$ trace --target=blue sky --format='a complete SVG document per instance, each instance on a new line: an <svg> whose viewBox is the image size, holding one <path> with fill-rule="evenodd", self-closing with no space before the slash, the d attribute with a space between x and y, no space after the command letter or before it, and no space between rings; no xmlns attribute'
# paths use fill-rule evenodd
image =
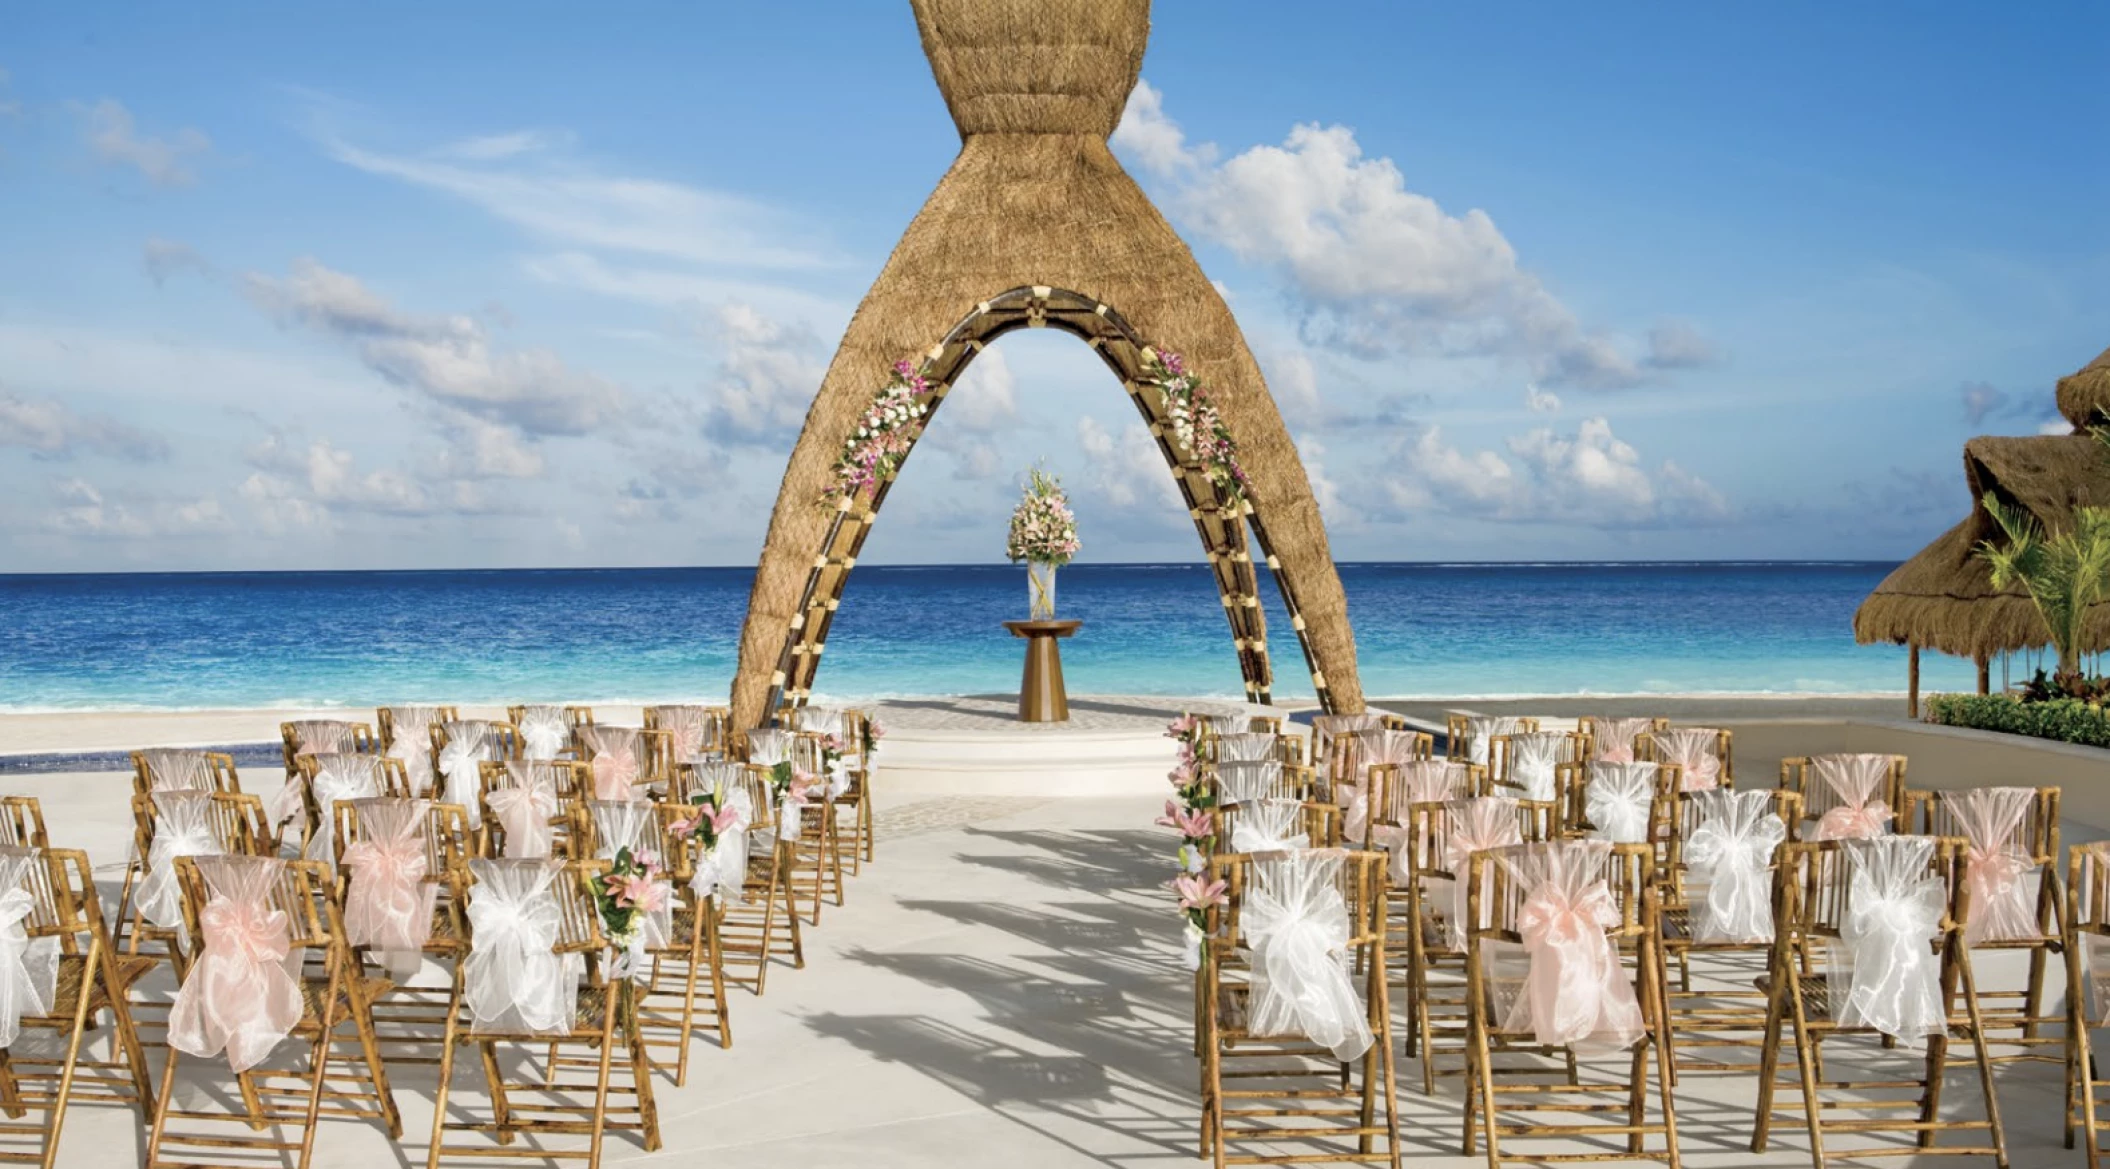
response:
<svg viewBox="0 0 2110 1169"><path fill-rule="evenodd" d="M791 439L848 314L958 147L903 3L737 6L37 4L14 8L0 70L0 571L751 563ZM1114 146L1229 296L1305 454L1342 559L1881 558L1907 555L1964 513L1960 442L1974 433L2033 433L2051 419L2051 384L2110 344L2110 191L2099 62L2110 19L2102 6L1311 4L1292 22L1273 5L1161 2L1140 89ZM996 560L1018 472L1042 458L1072 486L1090 560L1194 559L1196 547L1126 401L1081 345L1041 334L1006 339L955 394L897 490L866 558L897 563Z"/></svg>

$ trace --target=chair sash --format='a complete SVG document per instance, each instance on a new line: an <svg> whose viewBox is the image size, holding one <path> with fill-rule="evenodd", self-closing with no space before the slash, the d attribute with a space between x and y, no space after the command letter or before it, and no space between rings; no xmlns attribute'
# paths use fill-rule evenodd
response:
<svg viewBox="0 0 2110 1169"><path fill-rule="evenodd" d="M1244 714L1200 713L1195 716L1199 724L1210 736L1218 737L1249 732L1251 727L1251 717Z"/></svg>
<svg viewBox="0 0 2110 1169"><path fill-rule="evenodd" d="M1466 718L1465 744L1468 761L1483 766L1488 765L1490 756L1490 741L1493 737L1520 733L1523 726L1523 719L1513 716L1471 716Z"/></svg>
<svg viewBox="0 0 2110 1169"><path fill-rule="evenodd" d="M667 705L654 708L656 728L668 733L674 759L678 761L693 760L703 749L709 732L711 715L704 707L688 705Z"/></svg>
<svg viewBox="0 0 2110 1169"><path fill-rule="evenodd" d="M1251 882L1241 913L1241 927L1252 952L1250 1015L1252 1033L1262 1036L1300 1034L1332 1052L1343 1063L1360 1057L1375 1041L1348 967L1349 911L1338 883L1341 854L1301 849L1254 859Z"/></svg>
<svg viewBox="0 0 2110 1169"><path fill-rule="evenodd" d="M571 736L571 728L563 707L555 705L534 705L523 708L518 726L524 758L533 761L550 761L556 759Z"/></svg>
<svg viewBox="0 0 2110 1169"><path fill-rule="evenodd" d="M414 776L424 776L430 772L430 727L439 720L437 708L418 706L386 707L393 735L386 751L387 756L403 762L407 773Z"/></svg>
<svg viewBox="0 0 2110 1169"><path fill-rule="evenodd" d="M1851 839L1870 839L1888 834L1894 812L1875 792L1891 778L1895 764L1890 756L1870 754L1832 754L1812 757L1810 766L1816 780L1824 784L1838 799L1837 805L1824 812L1811 834L1812 840Z"/></svg>
<svg viewBox="0 0 2110 1169"><path fill-rule="evenodd" d="M1312 762L1322 764L1329 758L1333 737L1382 726L1382 715L1373 711L1351 714L1317 715L1312 718Z"/></svg>
<svg viewBox="0 0 2110 1169"><path fill-rule="evenodd" d="M795 730L843 738L845 734L845 713L841 708L810 706L796 708L793 714L793 726Z"/></svg>
<svg viewBox="0 0 2110 1169"><path fill-rule="evenodd" d="M1283 764L1276 760L1221 762L1217 768L1217 780L1220 804L1233 805L1281 796Z"/></svg>
<svg viewBox="0 0 2110 1169"><path fill-rule="evenodd" d="M1216 761L1259 762L1277 758L1278 735L1262 732L1247 732L1222 735L1216 740L1215 753Z"/></svg>
<svg viewBox="0 0 2110 1169"><path fill-rule="evenodd" d="M1918 1041L1947 1027L1940 985L1940 962L1933 948L1948 902L1943 880L1928 871L1936 839L1922 836L1882 836L1848 841L1845 846L1849 880L1847 913L1841 927L1842 945L1833 965L1846 968L1846 992L1838 996L1838 974L1833 974L1838 1020L1842 1025L1868 1027L1902 1041Z"/></svg>
<svg viewBox="0 0 2110 1169"><path fill-rule="evenodd" d="M2091 1025L2102 1026L2110 1023L2110 937L2089 930L2080 935L2083 947L2084 977L2086 986L2085 1009L2089 1012Z"/></svg>
<svg viewBox="0 0 2110 1169"><path fill-rule="evenodd" d="M1584 813L1592 826L1591 838L1616 843L1649 843L1652 814L1659 769L1652 763L1619 763L1596 762L1589 764Z"/></svg>
<svg viewBox="0 0 2110 1169"><path fill-rule="evenodd" d="M1242 853L1285 851L1309 847L1308 837L1301 822L1302 803L1294 800L1265 798L1239 804L1230 839L1231 851Z"/></svg>
<svg viewBox="0 0 2110 1169"><path fill-rule="evenodd" d="M150 791L209 791L214 789L213 767L208 753L198 750L174 748L154 748L140 751L147 770Z"/></svg>
<svg viewBox="0 0 2110 1169"><path fill-rule="evenodd" d="M338 801L379 797L383 795L380 778L383 762L378 756L337 753L313 754L315 773L309 789L319 818L305 853L306 858L335 864L334 830L335 819L334 808Z"/></svg>
<svg viewBox="0 0 2110 1169"><path fill-rule="evenodd" d="M339 720L298 720L288 724L292 731L297 754L342 753L350 750L354 743L354 724Z"/></svg>
<svg viewBox="0 0 2110 1169"><path fill-rule="evenodd" d="M1644 1034L1644 1024L1633 984L1607 931L1622 922L1604 874L1611 844L1593 840L1563 840L1496 852L1497 861L1509 872L1523 894L1516 923L1528 964L1523 986L1501 1023L1504 1030L1530 1033L1541 1045L1624 1050Z"/></svg>
<svg viewBox="0 0 2110 1169"><path fill-rule="evenodd" d="M1388 799L1392 821L1375 824L1369 829L1372 845L1388 851L1388 877L1396 885L1404 885L1410 880L1413 852L1410 848L1410 810L1414 804L1447 802L1465 797L1469 774L1466 765L1451 761L1416 760L1397 765L1397 788Z"/></svg>
<svg viewBox="0 0 2110 1169"><path fill-rule="evenodd" d="M476 883L470 894L467 915L472 934L470 953L462 963L463 1000L478 1031L535 1034L569 1034L576 1013L579 984L585 972L581 956L554 952L560 936L561 912L554 885L564 873L563 863L555 860L501 861L468 861Z"/></svg>
<svg viewBox="0 0 2110 1169"><path fill-rule="evenodd" d="M1591 720L1592 732L1592 745L1597 761L1609 763L1630 763L1636 761L1635 749L1638 739L1654 731L1654 720L1649 718L1619 718L1597 717Z"/></svg>
<svg viewBox="0 0 2110 1169"><path fill-rule="evenodd" d="M1710 790L1720 786L1722 763L1718 755L1720 740L1718 730L1709 728L1677 728L1650 732L1651 739L1656 744L1661 762L1678 765L1681 769L1681 790L1688 792Z"/></svg>
<svg viewBox="0 0 2110 1169"><path fill-rule="evenodd" d="M225 1054L232 1071L246 1071L264 1060L303 1018L303 1002L299 978L301 953L292 946L292 927L286 912L271 905L272 892L284 873L284 863L271 857L200 856L193 859L209 893L199 917L204 950L185 974L169 1013L168 1041L176 1050L202 1058Z"/></svg>
<svg viewBox="0 0 2110 1169"><path fill-rule="evenodd" d="M595 800L644 801L648 796L640 782L644 754L642 733L634 728L595 726L581 729L580 738L590 757Z"/></svg>
<svg viewBox="0 0 2110 1169"><path fill-rule="evenodd" d="M1693 940L1704 943L1755 943L1773 940L1775 927L1771 902L1773 884L1769 871L1777 847L1786 840L1786 830L1766 790L1740 792L1720 789L1695 793L1690 797L1698 807L1698 823L1684 843L1684 857L1688 867L1688 889L1703 890L1690 909Z"/></svg>
<svg viewBox="0 0 2110 1169"><path fill-rule="evenodd" d="M2042 874L2030 851L2018 839L2037 798L2034 788L1991 787L1956 792L1945 797L1951 815L1962 829L1968 845L1965 876L1970 893L1970 916L1965 928L1966 943L1972 945L2043 937L2038 912Z"/></svg>
<svg viewBox="0 0 2110 1169"><path fill-rule="evenodd" d="M146 859L146 871L136 891L135 905L139 913L151 924L176 931L181 945L189 945L175 863L177 858L222 855L226 849L214 825L214 802L210 792L187 790L156 792L152 797L154 809L154 833Z"/></svg>
<svg viewBox="0 0 2110 1169"><path fill-rule="evenodd" d="M48 864L41 850L9 847L0 850L0 908L0 1050L11 1049L19 1033L23 1016L48 1016L54 1008L61 940L56 936L32 937L27 932L39 906L34 873Z"/></svg>
<svg viewBox="0 0 2110 1169"><path fill-rule="evenodd" d="M1561 732L1534 732L1530 733L1512 733L1509 739L1508 782L1522 789L1525 798L1535 801L1548 801L1556 798L1558 791L1556 767L1571 739Z"/></svg>
<svg viewBox="0 0 2110 1169"><path fill-rule="evenodd" d="M511 859L547 858L552 854L554 841L553 819L560 812L560 801L555 789L554 779L546 767L530 762L508 762L508 785L494 789L485 798L504 833L504 856Z"/></svg>
<svg viewBox="0 0 2110 1169"><path fill-rule="evenodd" d="M689 887L699 899L715 896L726 906L744 905L749 856L749 828L753 815L752 799L744 783L735 778L714 788L721 806L731 818L718 827L716 844L708 849L699 848ZM708 814L703 808L697 814Z"/></svg>
<svg viewBox="0 0 2110 1169"><path fill-rule="evenodd" d="M748 739L750 762L766 766L771 766L789 760L793 736L789 732L775 728L762 728L748 732Z"/></svg>
<svg viewBox="0 0 2110 1169"><path fill-rule="evenodd" d="M612 861L626 848L638 862L660 862L661 840L655 804L630 800L595 800L586 802L595 827L597 859ZM649 973L649 963L644 952L667 947L672 940L672 918L671 881L654 881L655 905L647 910L630 948L630 970L639 978Z"/></svg>
<svg viewBox="0 0 2110 1169"><path fill-rule="evenodd" d="M1449 884L1448 932L1452 948L1462 948L1466 938L1466 925L1469 915L1469 864L1472 853L1522 843L1517 800L1501 797L1477 797L1451 801L1447 809L1448 836L1444 846L1444 867L1454 875ZM1441 878L1429 880L1431 905L1441 905ZM1484 926L1489 913L1482 912Z"/></svg>
<svg viewBox="0 0 2110 1169"><path fill-rule="evenodd" d="M491 724L483 720L460 720L445 724L446 745L440 752L438 764L444 783L442 802L460 806L473 822L482 818L480 766L493 757L490 740Z"/></svg>
<svg viewBox="0 0 2110 1169"><path fill-rule="evenodd" d="M392 970L410 965L430 939L439 884L424 879L430 875L426 833L430 803L420 800L375 799L355 804L362 838L345 849L344 864L350 871L345 906L345 934L347 942L385 955Z"/></svg>

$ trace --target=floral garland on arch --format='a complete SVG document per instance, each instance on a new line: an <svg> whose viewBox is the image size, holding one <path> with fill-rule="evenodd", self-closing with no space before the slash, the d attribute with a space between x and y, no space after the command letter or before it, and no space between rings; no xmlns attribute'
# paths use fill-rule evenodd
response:
<svg viewBox="0 0 2110 1169"><path fill-rule="evenodd" d="M1199 969L1205 954L1207 910L1227 902L1227 884L1209 878L1206 870L1216 831L1214 792L1200 765L1201 720L1190 714L1183 714L1168 725L1165 735L1178 743L1178 760L1168 777L1176 796L1167 800L1164 812L1154 823L1178 831L1183 841L1176 855L1179 872L1170 884L1185 922L1182 933L1183 957L1189 969Z"/></svg>
<svg viewBox="0 0 2110 1169"><path fill-rule="evenodd" d="M902 359L892 366L889 379L862 414L836 463L834 475L822 496L822 503L847 510L855 499L874 497L880 486L897 471L925 426L933 405L927 399L932 387L910 360Z"/></svg>
<svg viewBox="0 0 2110 1169"><path fill-rule="evenodd" d="M1142 374L1144 380L1156 386L1163 395L1174 438L1180 452L1199 462L1210 481L1230 503L1244 501L1250 481L1238 458L1236 444L1213 398L1177 352L1149 352Z"/></svg>

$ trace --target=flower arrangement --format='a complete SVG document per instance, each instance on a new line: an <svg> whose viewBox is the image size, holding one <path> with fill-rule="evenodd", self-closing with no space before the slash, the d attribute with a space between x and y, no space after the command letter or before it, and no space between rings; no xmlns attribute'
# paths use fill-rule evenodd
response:
<svg viewBox="0 0 2110 1169"><path fill-rule="evenodd" d="M669 908L670 890L656 857L648 851L634 852L626 847L619 850L607 870L591 883L593 898L611 947L619 953L613 972L616 977L643 977L649 965L640 961L644 942L643 929L647 916Z"/></svg>
<svg viewBox="0 0 2110 1169"><path fill-rule="evenodd" d="M780 821L778 832L795 837L798 832L798 812L810 803L812 791L817 785L816 777L795 767L788 759L772 765L770 781L775 800L784 817Z"/></svg>
<svg viewBox="0 0 2110 1169"><path fill-rule="evenodd" d="M857 498L874 496L880 486L898 470L923 428L933 406L926 398L932 388L913 363L905 359L895 362L888 379L859 420L836 465L834 477L823 494L823 503L845 508Z"/></svg>
<svg viewBox="0 0 2110 1169"><path fill-rule="evenodd" d="M1236 445L1213 399L1177 353L1153 352L1143 368L1143 379L1157 386L1163 396L1175 440L1181 452L1201 464L1208 478L1230 502L1244 500L1249 480L1238 459Z"/></svg>
<svg viewBox="0 0 2110 1169"><path fill-rule="evenodd" d="M1061 566L1068 564L1081 548L1075 518L1058 477L1034 467L1028 474L1022 497L1011 517L1005 554L1010 561Z"/></svg>
<svg viewBox="0 0 2110 1169"><path fill-rule="evenodd" d="M693 793L688 802L697 810L691 817L670 825L670 830L677 839L697 840L703 852L708 853L715 849L722 838L744 826L745 818L738 809L728 806L721 791Z"/></svg>
<svg viewBox="0 0 2110 1169"><path fill-rule="evenodd" d="M743 898L746 872L746 843L737 836L747 826L747 816L741 809L730 805L724 790L715 787L712 791L693 793L688 802L696 809L689 818L672 824L669 829L678 840L696 840L699 846L690 885L699 897L717 896L729 904L739 904Z"/></svg>
<svg viewBox="0 0 2110 1169"><path fill-rule="evenodd" d="M879 745L886 735L886 729L877 718L867 715L863 721L862 738L862 752L869 766L871 758L877 753Z"/></svg>
<svg viewBox="0 0 2110 1169"><path fill-rule="evenodd" d="M1208 880L1205 870L1216 832L1215 795L1200 765L1199 748L1203 731L1200 718L1184 713L1168 725L1165 735L1178 743L1178 759L1168 778L1176 793L1155 823L1178 832L1183 840L1176 856L1180 871L1171 884L1186 920L1183 936L1184 952L1189 968L1197 968L1203 954L1204 926L1207 908L1224 902L1224 882Z"/></svg>

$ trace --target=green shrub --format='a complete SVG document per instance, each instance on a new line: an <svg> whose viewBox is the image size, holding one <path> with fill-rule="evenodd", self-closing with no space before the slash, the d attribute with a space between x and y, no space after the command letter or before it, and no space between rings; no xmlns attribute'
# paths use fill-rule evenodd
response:
<svg viewBox="0 0 2110 1169"><path fill-rule="evenodd" d="M1927 701L1927 721L1937 724L1987 730L2100 747L2110 747L2110 715L2102 707L2069 697L2028 703L2009 695L1937 694Z"/></svg>

